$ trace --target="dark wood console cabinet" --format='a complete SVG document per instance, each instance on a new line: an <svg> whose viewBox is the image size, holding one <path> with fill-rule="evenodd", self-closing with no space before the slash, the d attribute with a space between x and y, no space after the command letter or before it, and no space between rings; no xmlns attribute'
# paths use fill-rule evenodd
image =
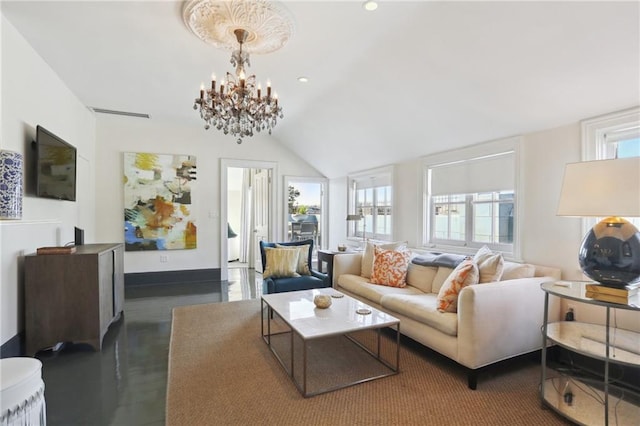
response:
<svg viewBox="0 0 640 426"><path fill-rule="evenodd" d="M25 257L25 318L26 352L29 357L38 351L55 345L59 342L88 343L96 350L101 350L103 338L110 324L120 318L124 305L124 245L120 244L92 244L77 246L75 254L47 255L32 254Z"/></svg>

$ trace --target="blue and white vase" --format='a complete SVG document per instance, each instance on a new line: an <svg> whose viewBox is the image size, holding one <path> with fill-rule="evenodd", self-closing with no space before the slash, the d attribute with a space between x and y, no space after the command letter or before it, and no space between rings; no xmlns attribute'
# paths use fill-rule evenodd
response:
<svg viewBox="0 0 640 426"><path fill-rule="evenodd" d="M23 183L23 155L12 151L0 150L0 219L21 219L22 215Z"/></svg>

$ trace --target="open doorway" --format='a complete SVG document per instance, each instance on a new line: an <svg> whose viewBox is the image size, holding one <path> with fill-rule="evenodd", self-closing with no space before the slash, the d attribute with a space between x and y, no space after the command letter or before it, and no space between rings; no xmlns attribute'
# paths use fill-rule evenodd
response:
<svg viewBox="0 0 640 426"><path fill-rule="evenodd" d="M234 292L238 299L254 298L260 290L262 281L261 276L262 268L258 243L262 240L272 240L275 233L275 192L273 176L277 176L276 163L247 160L234 160L222 159L221 164L221 207L220 212L221 238L220 253L221 279L229 281L229 300L234 300Z"/></svg>
<svg viewBox="0 0 640 426"><path fill-rule="evenodd" d="M309 239L314 239L314 259L316 256L317 250L326 247L327 235L327 180L323 178L285 176L286 205L285 226L285 238L289 241L297 241Z"/></svg>

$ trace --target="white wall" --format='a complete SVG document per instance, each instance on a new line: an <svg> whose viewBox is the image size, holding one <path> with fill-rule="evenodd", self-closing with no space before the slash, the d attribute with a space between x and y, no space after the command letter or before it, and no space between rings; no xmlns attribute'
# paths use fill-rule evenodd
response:
<svg viewBox="0 0 640 426"><path fill-rule="evenodd" d="M197 163L197 184L193 189L193 199L197 230L197 248L193 250L180 250L125 253L125 273L196 269L220 268L220 158L277 162L278 174L276 178L277 205L277 224L282 224L283 210L284 176L321 176L310 165L272 139L262 135L246 138L241 145L236 144L235 139L216 130L205 131L200 123L194 121L193 125L180 125L153 118L145 119L99 114L97 118L97 141L96 154L100 161L96 164L97 188L97 240L104 242L124 242L123 221L123 152L142 152L195 155ZM167 263L160 263L160 254L167 257ZM283 236L279 227L277 235Z"/></svg>
<svg viewBox="0 0 640 426"><path fill-rule="evenodd" d="M556 217L557 207L566 163L580 161L581 139L579 122L562 127L538 132L524 136L521 161L522 166L523 192L521 224L522 232L522 258L528 262L558 267L563 270L563 279L584 279L578 265L578 251L583 237L580 218Z"/></svg>
<svg viewBox="0 0 640 426"><path fill-rule="evenodd" d="M4 149L22 153L25 158L25 195L23 201L23 216L21 220L11 221L0 221L1 259L0 282L0 345L4 343L23 329L23 290L22 255L34 252L40 246L62 245L74 240L73 227L78 226L84 228L86 241L91 242L95 236L93 176L92 171L95 155L95 120L93 114L76 97L6 19L2 16L0 21L1 43L1 88L2 98L0 147ZM77 148L78 152L78 198L76 202L52 200L34 197L33 188L33 174L31 141L35 140L36 125L41 125Z"/></svg>

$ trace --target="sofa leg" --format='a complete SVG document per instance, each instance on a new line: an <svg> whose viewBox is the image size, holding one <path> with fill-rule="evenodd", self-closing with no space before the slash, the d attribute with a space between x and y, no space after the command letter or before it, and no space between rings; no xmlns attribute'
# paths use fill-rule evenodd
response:
<svg viewBox="0 0 640 426"><path fill-rule="evenodd" d="M476 390L477 388L477 374L478 376L477 370L469 370L468 373L468 388L472 390Z"/></svg>

